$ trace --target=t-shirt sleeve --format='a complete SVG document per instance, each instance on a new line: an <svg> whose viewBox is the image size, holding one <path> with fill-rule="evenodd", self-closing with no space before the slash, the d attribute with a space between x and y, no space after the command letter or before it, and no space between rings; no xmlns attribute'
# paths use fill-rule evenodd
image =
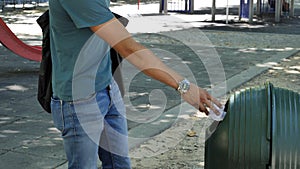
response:
<svg viewBox="0 0 300 169"><path fill-rule="evenodd" d="M95 26L106 22L110 20L114 17L108 6L109 6L106 1L107 0L62 0L62 5L69 15L73 21L77 28L81 28Z"/></svg>

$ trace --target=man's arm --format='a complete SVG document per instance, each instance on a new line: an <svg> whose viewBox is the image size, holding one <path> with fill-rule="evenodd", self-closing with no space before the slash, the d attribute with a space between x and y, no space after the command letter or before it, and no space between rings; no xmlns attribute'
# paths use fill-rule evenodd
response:
<svg viewBox="0 0 300 169"><path fill-rule="evenodd" d="M118 20L115 18L103 24L91 27L91 30L107 42L123 57L140 70L147 75L155 79L160 81L173 88L176 89L178 88L178 83L185 78L183 77L168 67L157 57L148 49L133 39L130 34ZM193 106L203 112L208 113L206 106L214 110L218 115L217 111L212 104L213 102L221 108L221 104L206 91L192 83L187 93L182 95L185 101L186 101Z"/></svg>

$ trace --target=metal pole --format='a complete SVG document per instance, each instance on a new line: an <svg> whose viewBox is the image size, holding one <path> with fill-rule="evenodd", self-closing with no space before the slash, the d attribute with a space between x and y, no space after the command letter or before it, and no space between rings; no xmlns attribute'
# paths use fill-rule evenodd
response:
<svg viewBox="0 0 300 169"><path fill-rule="evenodd" d="M289 10L289 15L290 17L294 17L294 0L292 0L290 1Z"/></svg>
<svg viewBox="0 0 300 169"><path fill-rule="evenodd" d="M261 14L261 0L257 0L257 5L256 14L259 15Z"/></svg>
<svg viewBox="0 0 300 169"><path fill-rule="evenodd" d="M239 11L239 20L241 20L242 10L241 5L243 0L240 0Z"/></svg>
<svg viewBox="0 0 300 169"><path fill-rule="evenodd" d="M194 13L194 0L190 0L190 13Z"/></svg>
<svg viewBox="0 0 300 169"><path fill-rule="evenodd" d="M160 0L159 7L159 13L162 13L163 7L162 3L163 5L163 0Z"/></svg>
<svg viewBox="0 0 300 169"><path fill-rule="evenodd" d="M168 0L164 0L164 5L163 3L164 7L164 14L167 14L168 9L167 8L168 1L167 3Z"/></svg>
<svg viewBox="0 0 300 169"><path fill-rule="evenodd" d="M5 1L3 0L2 3L2 13L4 11L5 3Z"/></svg>
<svg viewBox="0 0 300 169"><path fill-rule="evenodd" d="M253 13L254 9L253 4L253 0L249 0L251 1L248 1L249 5L249 23L252 23L253 21Z"/></svg>
<svg viewBox="0 0 300 169"><path fill-rule="evenodd" d="M275 5L275 22L280 22L281 7L282 6L281 1L283 0L276 0Z"/></svg>
<svg viewBox="0 0 300 169"><path fill-rule="evenodd" d="M214 22L215 21L215 17L216 5L216 0L213 0L212 3L211 13L212 15L212 21Z"/></svg>
<svg viewBox="0 0 300 169"><path fill-rule="evenodd" d="M228 20L229 10L228 0L227 0L226 11L226 24L228 24Z"/></svg>

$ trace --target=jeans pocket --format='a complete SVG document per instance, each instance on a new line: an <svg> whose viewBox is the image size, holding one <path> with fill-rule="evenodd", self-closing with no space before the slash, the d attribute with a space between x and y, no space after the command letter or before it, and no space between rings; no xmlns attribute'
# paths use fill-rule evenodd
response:
<svg viewBox="0 0 300 169"><path fill-rule="evenodd" d="M62 110L62 105L60 101L61 100L52 99L51 102L51 112L54 125L59 131L63 132L64 128L64 118Z"/></svg>

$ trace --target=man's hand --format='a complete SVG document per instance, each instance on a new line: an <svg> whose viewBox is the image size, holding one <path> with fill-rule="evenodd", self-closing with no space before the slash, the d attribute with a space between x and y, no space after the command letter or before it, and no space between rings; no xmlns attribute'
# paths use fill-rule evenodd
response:
<svg viewBox="0 0 300 169"><path fill-rule="evenodd" d="M190 88L185 94L182 94L183 99L191 105L207 115L209 114L209 113L207 109L208 108L212 109L218 116L221 113L217 111L213 105L214 104L221 108L222 106L222 105L218 100L213 97L205 90L199 87L194 84L192 84L191 83Z"/></svg>

